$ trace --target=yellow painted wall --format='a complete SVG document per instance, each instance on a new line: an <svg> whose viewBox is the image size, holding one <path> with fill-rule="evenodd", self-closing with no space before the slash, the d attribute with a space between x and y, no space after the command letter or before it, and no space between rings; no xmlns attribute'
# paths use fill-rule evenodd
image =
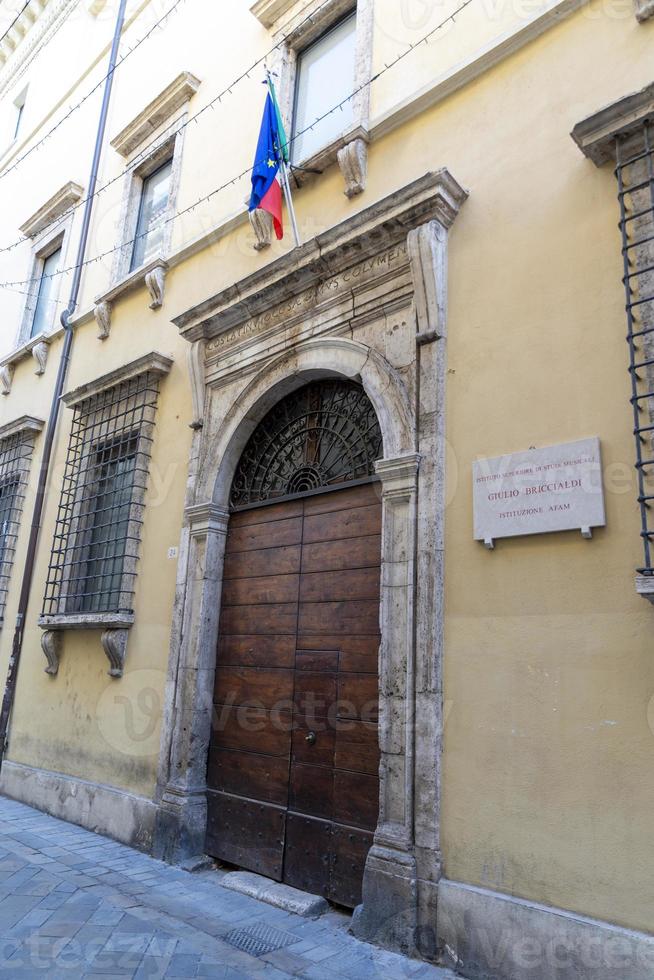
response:
<svg viewBox="0 0 654 980"><path fill-rule="evenodd" d="M446 520L445 729L442 832L445 875L638 928L654 930L651 900L654 734L647 721L654 688L653 609L634 593L634 570L641 560L631 429L616 188L609 168L598 170L580 154L568 134L577 121L652 80L654 24L638 25L630 8L592 3L454 94L371 144L366 192L348 202L335 167L295 195L303 238L311 237L428 171L444 166L471 192L450 236L447 437L451 452ZM58 483L48 496L8 755L13 760L115 785L147 796L153 792L176 568L165 554L178 540L190 443L191 408L183 343L169 319L282 254L291 237L260 255L245 223L170 271L163 310L151 313L143 289L116 303L110 339L100 344L92 320L78 327L69 389L153 349L175 358L174 368L162 384L136 596L136 622L129 638L126 677L118 684L110 680L97 633L67 634L58 678L45 676L36 625L58 500ZM595 435L601 438L607 490L607 526L589 542L572 533L501 542L491 554L472 540L471 466L473 459ZM272 42L241 1L201 7L189 0L142 57L127 62L117 79L108 135L114 134L182 69L195 72L203 83L190 108L196 111ZM242 82L230 98L187 133L178 206L183 208L249 165L256 139L262 91L257 78ZM443 37L382 77L372 91L372 123L516 25L506 10L495 22L472 8ZM66 179L85 179L93 113L78 116L87 154L58 160L55 176L41 174L35 162L20 180L0 178L0 200L7 204L0 243ZM61 340L53 342L45 378L35 380L31 359L18 365L11 394L0 407L0 424L27 412L45 417ZM173 250L189 244L240 208L249 188L246 176L175 225ZM377 70L409 41L434 26L398 21L398 4L378 0L373 70ZM120 193L118 181L99 202L91 233L90 255L114 246ZM0 672L5 673L27 533L23 524L0 649ZM111 261L103 261L85 272L80 310L110 284ZM25 249L0 257L0 281L25 275ZM61 472L71 411L63 408L54 469ZM15 329L21 300L4 295L5 330ZM119 174L124 163L107 149L101 181ZM129 29L137 39L149 25L138 18ZM43 437L38 438L33 464L36 473Z"/></svg>

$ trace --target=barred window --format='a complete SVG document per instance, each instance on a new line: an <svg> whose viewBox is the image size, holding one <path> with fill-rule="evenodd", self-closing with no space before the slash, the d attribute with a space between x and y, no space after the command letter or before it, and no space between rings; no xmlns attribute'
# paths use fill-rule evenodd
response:
<svg viewBox="0 0 654 980"><path fill-rule="evenodd" d="M31 419L23 419L16 423L12 424L13 432L0 439L0 624L3 619L18 534L34 444L35 433L41 429L42 422ZM16 432L17 425L22 427Z"/></svg>
<svg viewBox="0 0 654 980"><path fill-rule="evenodd" d="M654 519L652 513L652 502L654 498L654 443L652 437L654 430L654 127L646 120L639 130L616 139L617 174L620 206L620 223L623 245L624 277L630 358L629 369L632 386L632 403L641 521L641 534L644 550L644 565L637 570L646 577L654 577Z"/></svg>
<svg viewBox="0 0 654 980"><path fill-rule="evenodd" d="M79 616L92 619L94 614L132 614L139 548L161 370L148 370L75 402L49 570L46 585L42 617Z"/></svg>

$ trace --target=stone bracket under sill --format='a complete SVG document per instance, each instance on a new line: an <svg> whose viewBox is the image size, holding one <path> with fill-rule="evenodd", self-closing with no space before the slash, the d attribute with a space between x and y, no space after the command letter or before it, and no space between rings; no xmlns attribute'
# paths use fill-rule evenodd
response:
<svg viewBox="0 0 654 980"><path fill-rule="evenodd" d="M636 590L638 594L646 599L654 605L654 576L648 576L640 574L636 576Z"/></svg>
<svg viewBox="0 0 654 980"><path fill-rule="evenodd" d="M129 631L134 621L133 614L118 614L82 613L66 615L44 615L39 618L38 625L43 631L41 642L42 649L47 661L45 672L53 676L57 675L61 658L63 642L63 635L65 630L98 629L102 630L100 641L104 652L110 663L109 676L116 677L123 677Z"/></svg>
<svg viewBox="0 0 654 980"><path fill-rule="evenodd" d="M121 280L110 289L95 299L94 314L99 329L98 338L102 340L108 339L111 329L111 320L113 305L118 299L146 285L150 299L149 308L155 311L163 306L166 274L169 268L168 262L161 257L157 257L148 263L140 267Z"/></svg>
<svg viewBox="0 0 654 980"><path fill-rule="evenodd" d="M20 361L31 355L36 363L35 373L38 377L44 374L46 367L51 337L44 334L40 334L35 337L31 338L16 349L0 363L0 390L3 395L9 395L11 390L15 367Z"/></svg>

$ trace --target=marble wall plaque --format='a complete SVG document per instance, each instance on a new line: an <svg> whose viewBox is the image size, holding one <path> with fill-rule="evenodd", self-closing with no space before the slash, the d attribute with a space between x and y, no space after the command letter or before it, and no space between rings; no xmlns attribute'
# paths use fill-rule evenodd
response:
<svg viewBox="0 0 654 980"><path fill-rule="evenodd" d="M492 544L493 539L576 529L590 538L590 528L606 525L599 437L575 442L519 452L499 457L476 460L473 464L474 538Z"/></svg>

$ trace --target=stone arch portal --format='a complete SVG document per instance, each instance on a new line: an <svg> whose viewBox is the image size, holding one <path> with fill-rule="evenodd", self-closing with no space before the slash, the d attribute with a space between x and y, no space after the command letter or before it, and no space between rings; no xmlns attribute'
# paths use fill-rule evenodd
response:
<svg viewBox="0 0 654 980"><path fill-rule="evenodd" d="M447 231L466 195L445 170L425 177L278 261L174 321L191 343L195 439L180 557L161 752L155 854L175 862L203 853L207 826L207 754L211 737L217 643L229 521L229 495L239 460L255 429L273 405L298 388L320 378L341 378L361 385L373 406L381 431L383 455L374 465L381 510L379 633L379 808L353 925L356 934L388 946L433 956L438 882L441 873L439 826L439 761L441 729L442 588L445 346ZM364 311L362 324L371 318L375 300L367 281L374 282L395 310L407 306L401 328L408 344L401 374L380 345L343 337L355 301ZM297 325L290 331L288 311Z"/></svg>

